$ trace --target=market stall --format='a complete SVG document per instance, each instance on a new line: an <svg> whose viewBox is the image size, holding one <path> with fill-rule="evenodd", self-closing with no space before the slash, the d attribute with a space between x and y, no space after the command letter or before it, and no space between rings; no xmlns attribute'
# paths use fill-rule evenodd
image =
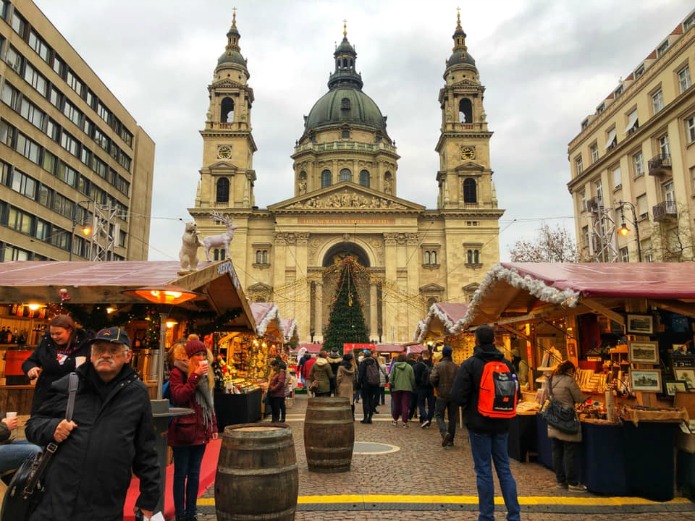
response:
<svg viewBox="0 0 695 521"><path fill-rule="evenodd" d="M415 334L415 342L432 346L435 353L441 351L441 347L445 344L452 348L452 360L459 364L472 355L475 342L471 334L467 331L460 328L458 324L463 318L468 310L468 305L464 303L435 303L430 306L426 317L418 323Z"/></svg>
<svg viewBox="0 0 695 521"><path fill-rule="evenodd" d="M254 319L231 262L227 261L212 263L202 263L198 271L179 276L180 263L167 261L79 262L55 262L33 261L0 263L0 328L25 331L26 345L0 344L2 359L21 346L25 356L16 361L10 356L13 365L9 370L17 374L22 362L38 344L50 318L58 313L69 312L78 323L89 329L96 330L113 325L124 327L130 336L134 354L133 363L147 385L153 398L157 395L157 370L160 360L160 336L162 316L172 327L165 327L166 347L186 332L196 332L196 328L216 326L247 331L255 329ZM32 385L12 385L7 381L0 388L0 408L28 415L33 392ZM153 304L137 293L172 293L190 292L195 298L180 304L167 303Z"/></svg>
<svg viewBox="0 0 695 521"><path fill-rule="evenodd" d="M603 494L619 492L659 500L668 499L673 496L675 428L688 414L673 406L673 396L687 391L690 365L695 324L695 265L691 263L667 264L650 263L630 264L626 263L556 264L501 263L491 270L474 296L466 313L452 328L460 332L487 323L507 332L523 353L534 374L531 383L542 384L559 359L569 359L579 366L578 381L583 391L591 396L591 405L581 408L586 483L591 491ZM547 446L542 438L545 428L543 421L537 421L537 450L540 456ZM611 446L611 479L595 470L605 467L605 449ZM634 457L648 447L654 450L651 458ZM669 386L669 382L683 382L684 392Z"/></svg>

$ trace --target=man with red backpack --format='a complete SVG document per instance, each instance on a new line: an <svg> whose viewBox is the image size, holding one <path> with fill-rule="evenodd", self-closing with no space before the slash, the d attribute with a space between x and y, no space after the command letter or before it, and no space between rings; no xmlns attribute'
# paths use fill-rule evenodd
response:
<svg viewBox="0 0 695 521"><path fill-rule="evenodd" d="M481 325L475 331L476 344L473 356L463 362L455 378L451 395L453 399L463 407L464 420L469 432L471 449L477 481L477 488L479 500L479 521L494 521L494 485L491 460L494 464L507 512L507 521L520 521L520 508L518 500L516 483L509 466L508 447L508 435L510 419L515 415L516 401L518 386L513 366L494 345L494 329L487 325Z"/></svg>

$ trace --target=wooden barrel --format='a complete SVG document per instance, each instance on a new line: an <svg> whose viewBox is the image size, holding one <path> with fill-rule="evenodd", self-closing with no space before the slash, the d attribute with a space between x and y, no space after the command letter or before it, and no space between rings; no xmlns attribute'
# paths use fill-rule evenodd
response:
<svg viewBox="0 0 695 521"><path fill-rule="evenodd" d="M354 443L354 424L349 398L309 398L307 407L304 426L304 443L309 471L328 473L348 472L350 469Z"/></svg>
<svg viewBox="0 0 695 521"><path fill-rule="evenodd" d="M290 427L286 424L244 424L225 426L218 463L214 489L217 521L286 520L294 520L298 495L298 469L293 437Z"/></svg>

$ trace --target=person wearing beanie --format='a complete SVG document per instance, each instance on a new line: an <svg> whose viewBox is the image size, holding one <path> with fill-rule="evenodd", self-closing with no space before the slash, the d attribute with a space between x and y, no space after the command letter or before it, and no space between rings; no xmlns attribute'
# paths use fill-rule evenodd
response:
<svg viewBox="0 0 695 521"><path fill-rule="evenodd" d="M337 347L333 347L329 353L327 360L332 370L334 376L331 380L331 395L337 395L336 390L336 380L338 369L340 364L343 360L342 356L339 351Z"/></svg>
<svg viewBox="0 0 695 521"><path fill-rule="evenodd" d="M358 386L360 390L362 400L363 418L359 423L368 424L372 424L372 417L376 410L379 390L379 368L377 360L372 356L372 352L368 349L364 349L362 362L358 365Z"/></svg>
<svg viewBox="0 0 695 521"><path fill-rule="evenodd" d="M520 508L517 493L517 486L509 465L508 444L510 418L494 418L482 415L478 410L479 390L485 365L490 361L501 362L507 365L511 373L515 375L512 363L505 359L503 353L494 345L495 335L494 329L489 324L476 327L475 334L476 343L472 357L464 361L457 373L451 392L451 398L463 407L464 421L469 433L470 445L476 476L480 519L494 519L494 484L492 470L493 461L507 512L507 521L520 521Z"/></svg>
<svg viewBox="0 0 695 521"><path fill-rule="evenodd" d="M320 397L329 397L331 392L331 382L334 378L334 374L331 367L328 362L327 358L328 354L325 350L321 350L315 362L311 367L309 374L309 381L312 382L316 381L318 385L317 389L315 391L315 396Z"/></svg>
<svg viewBox="0 0 695 521"><path fill-rule="evenodd" d="M201 464L207 443L212 439L217 439L218 432L213 400L214 376L208 361L208 352L205 345L194 335L188 337L184 347L186 359L181 359L181 349L177 346L173 352L173 366L169 378L169 387L170 401L174 406L192 409L194 414L175 417L169 426L168 443L172 448L174 463L173 492L176 521L197 519L197 497Z"/></svg>
<svg viewBox="0 0 695 521"><path fill-rule="evenodd" d="M453 447L457 424L458 414L458 406L451 396L451 391L458 367L452 360L452 348L446 344L442 350L442 356L438 363L433 366L430 375L430 382L434 387L436 391L435 410L434 417L442 439L442 447L446 448ZM445 422L445 411L448 421L448 426Z"/></svg>

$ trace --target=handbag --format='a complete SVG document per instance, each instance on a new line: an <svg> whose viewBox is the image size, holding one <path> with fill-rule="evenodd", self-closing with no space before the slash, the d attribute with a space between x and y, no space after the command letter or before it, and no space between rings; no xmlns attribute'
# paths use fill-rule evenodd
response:
<svg viewBox="0 0 695 521"><path fill-rule="evenodd" d="M547 424L553 427L563 433L568 434L576 434L580 428L580 423L577 417L576 412L573 406L569 406L552 397L552 377L549 383L549 400L544 407L540 414Z"/></svg>
<svg viewBox="0 0 695 521"><path fill-rule="evenodd" d="M312 380L309 386L309 390L313 392L314 392L318 391L319 387L319 383L318 380Z"/></svg>
<svg viewBox="0 0 695 521"><path fill-rule="evenodd" d="M44 486L43 477L59 445L51 441L46 447L43 452L26 459L15 473L12 478L3 499L0 515L0 521L26 521L37 507L44 494ZM74 409L75 398L78 386L78 376L74 372L69 375L68 388L69 392L65 418L71 422Z"/></svg>

